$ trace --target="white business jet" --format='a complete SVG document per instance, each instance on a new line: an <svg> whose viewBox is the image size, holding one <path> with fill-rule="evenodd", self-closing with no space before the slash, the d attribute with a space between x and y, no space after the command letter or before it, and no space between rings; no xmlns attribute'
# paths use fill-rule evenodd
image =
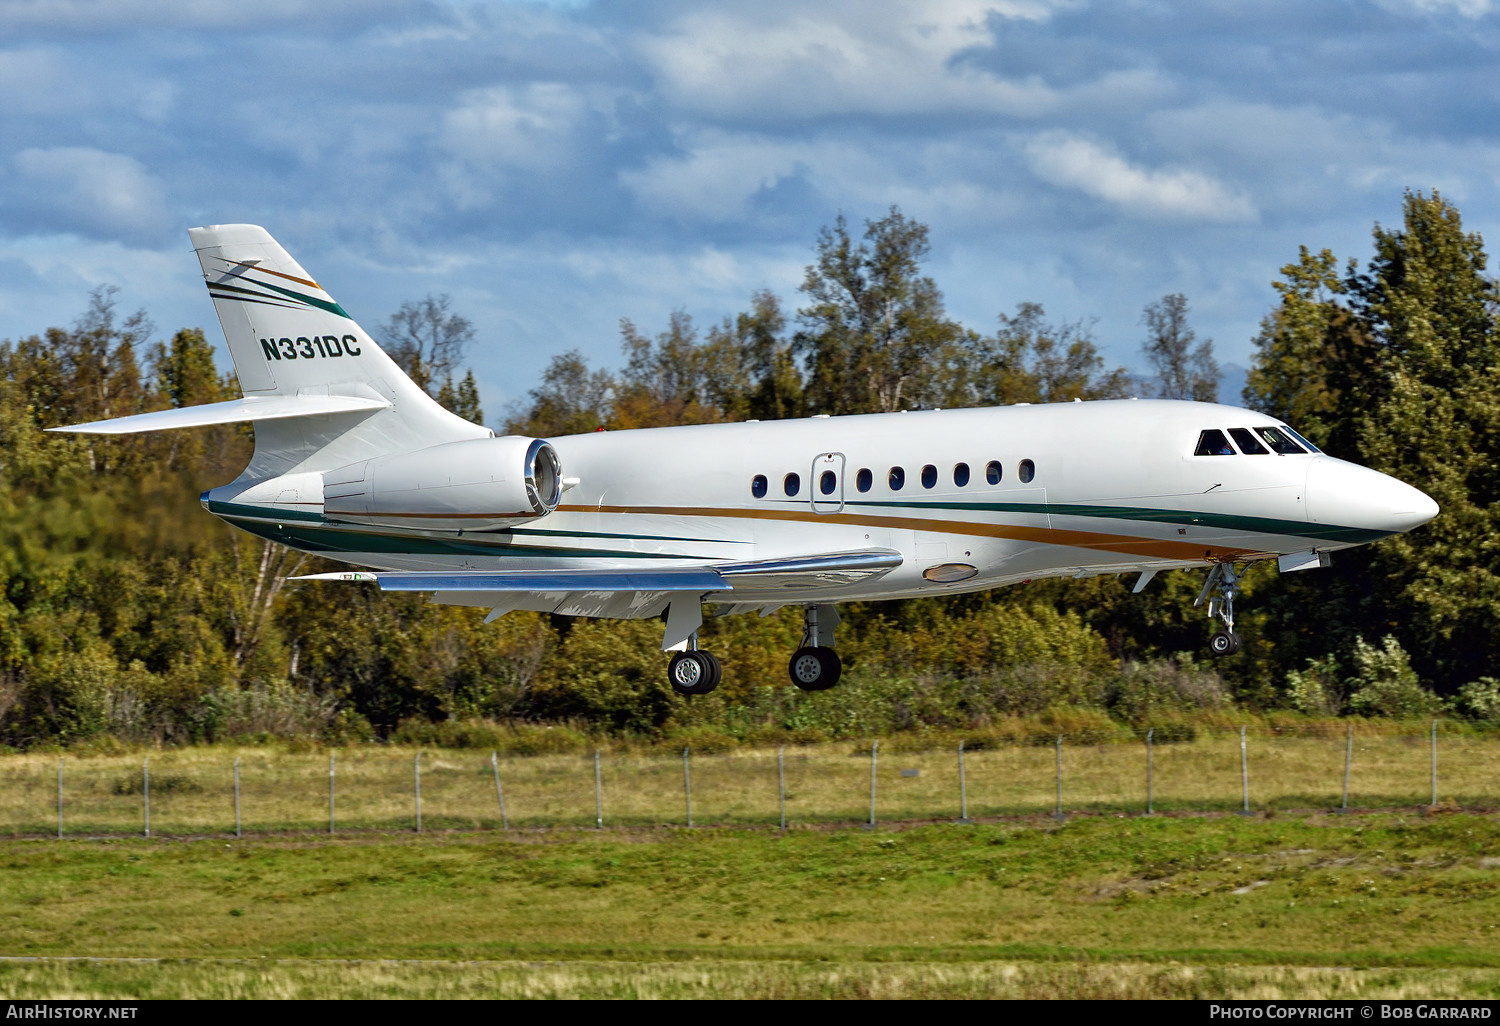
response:
<svg viewBox="0 0 1500 1026"><path fill-rule="evenodd" d="M724 614L802 606L806 633L788 668L793 683L809 692L834 686L842 670L832 642L839 602L954 594L1042 578L1138 573L1137 593L1161 570L1207 567L1199 603L1223 624L1209 644L1217 655L1235 652L1234 603L1243 563L1276 558L1283 573L1327 565L1330 553L1416 528L1439 512L1429 496L1389 476L1330 457L1273 417L1230 406L1177 401L1099 401L630 430L550 438L502 436L447 412L408 378L336 301L260 226L223 224L189 231L245 397L56 429L111 434L248 421L256 423L254 456L238 480L203 493L203 507L243 531L370 570L317 574L305 579L375 582L382 590L433 592L433 602L487 608L487 621L517 609L587 617L664 618L669 681L679 694L707 694L720 683L720 663L696 644L706 603Z"/></svg>

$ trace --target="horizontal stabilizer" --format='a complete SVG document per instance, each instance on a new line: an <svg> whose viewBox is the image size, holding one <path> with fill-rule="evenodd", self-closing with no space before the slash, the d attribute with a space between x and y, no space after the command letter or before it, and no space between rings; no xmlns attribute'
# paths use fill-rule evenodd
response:
<svg viewBox="0 0 1500 1026"><path fill-rule="evenodd" d="M250 397L230 401L158 411L94 422L51 428L55 432L102 434L114 435L252 421L260 421L356 412L370 412L388 408L393 404L383 399L328 395L293 395L286 396Z"/></svg>

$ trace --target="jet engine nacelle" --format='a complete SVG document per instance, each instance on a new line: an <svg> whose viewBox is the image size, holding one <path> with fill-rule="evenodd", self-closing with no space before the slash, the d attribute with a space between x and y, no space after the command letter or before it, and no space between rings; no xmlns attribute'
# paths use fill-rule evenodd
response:
<svg viewBox="0 0 1500 1026"><path fill-rule="evenodd" d="M558 505L563 488L560 463L554 448L544 440L515 436L458 441L357 463L323 474L323 500L325 517L399 528L430 530L495 530L546 515Z"/></svg>

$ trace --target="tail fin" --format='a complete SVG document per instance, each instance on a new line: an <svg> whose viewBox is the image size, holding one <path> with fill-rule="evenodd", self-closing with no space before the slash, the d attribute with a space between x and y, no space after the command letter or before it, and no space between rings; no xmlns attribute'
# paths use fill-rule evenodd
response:
<svg viewBox="0 0 1500 1026"><path fill-rule="evenodd" d="M245 476L259 478L300 470L324 470L380 454L493 434L446 411L418 387L326 291L262 228L254 225L218 225L189 230L245 398L334 396L380 401L385 408L329 415L309 409L309 417L257 421L255 457Z"/></svg>

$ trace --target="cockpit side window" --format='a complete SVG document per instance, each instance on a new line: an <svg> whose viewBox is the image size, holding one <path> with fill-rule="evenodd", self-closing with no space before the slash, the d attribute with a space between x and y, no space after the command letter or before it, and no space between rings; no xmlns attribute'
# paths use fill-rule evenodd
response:
<svg viewBox="0 0 1500 1026"><path fill-rule="evenodd" d="M1201 456L1236 455L1235 451L1222 431L1218 429L1205 429L1200 434L1194 455Z"/></svg>
<svg viewBox="0 0 1500 1026"><path fill-rule="evenodd" d="M1249 429L1243 428L1231 428L1229 433L1242 453L1249 455L1269 454L1269 450L1258 441Z"/></svg>
<svg viewBox="0 0 1500 1026"><path fill-rule="evenodd" d="M1309 451L1313 453L1321 453L1321 449L1308 440L1298 432L1284 424L1279 426L1281 430L1285 432Z"/></svg>
<svg viewBox="0 0 1500 1026"><path fill-rule="evenodd" d="M1285 455L1302 454L1306 451L1280 429L1275 427L1260 427L1255 430L1276 453Z"/></svg>

